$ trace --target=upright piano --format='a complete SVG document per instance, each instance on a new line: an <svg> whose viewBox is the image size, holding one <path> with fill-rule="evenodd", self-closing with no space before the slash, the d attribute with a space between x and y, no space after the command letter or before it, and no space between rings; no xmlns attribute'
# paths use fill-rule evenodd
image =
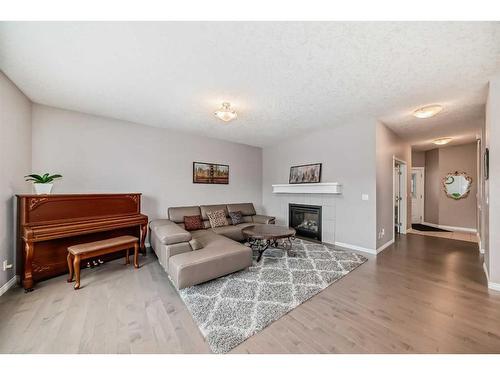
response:
<svg viewBox="0 0 500 375"><path fill-rule="evenodd" d="M17 273L20 275L23 287L28 291L33 290L34 282L67 273L67 263L66 259L68 246L124 235L132 235L140 238L141 251L145 253L145 239L147 228L148 216L141 214L141 193L127 193L125 194L62 194L40 195L17 195L17 215L18 221L17 234L18 254L17 252L18 266ZM123 254L116 254L114 258Z"/></svg>

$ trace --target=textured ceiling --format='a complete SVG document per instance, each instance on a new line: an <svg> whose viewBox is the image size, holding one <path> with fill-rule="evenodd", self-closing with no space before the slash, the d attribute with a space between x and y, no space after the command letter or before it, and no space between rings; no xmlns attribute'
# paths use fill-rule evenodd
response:
<svg viewBox="0 0 500 375"><path fill-rule="evenodd" d="M270 145L286 136L296 135L319 128L345 125L362 118L382 121L403 137L423 148L431 138L443 136L473 137L482 120L488 78L500 69L500 23L470 22L313 22L66 22L2 22L0 26L0 67L34 102L156 126L176 129L258 146ZM422 120L411 117L413 109L429 103L442 103L446 109L432 120ZM222 101L230 101L238 112L238 120L226 125L212 115Z"/></svg>
<svg viewBox="0 0 500 375"><path fill-rule="evenodd" d="M458 95L452 100L434 100L443 105L444 110L434 117L426 119L420 119L410 116L414 108L410 107L399 111L394 111L393 114L382 119L382 121L396 132L403 138L409 140L415 150L428 150L438 147L432 143L433 139L444 137L451 137L454 139L447 146L473 142L480 133L480 129L484 122L485 118L485 104L487 93L486 87L476 93L470 93L461 97Z"/></svg>

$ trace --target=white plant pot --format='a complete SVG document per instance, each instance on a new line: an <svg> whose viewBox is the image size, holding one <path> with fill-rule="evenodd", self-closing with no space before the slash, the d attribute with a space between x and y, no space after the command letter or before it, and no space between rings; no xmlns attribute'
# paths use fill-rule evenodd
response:
<svg viewBox="0 0 500 375"><path fill-rule="evenodd" d="M33 184L35 192L38 195L46 194L50 194L53 186L53 183L35 183Z"/></svg>

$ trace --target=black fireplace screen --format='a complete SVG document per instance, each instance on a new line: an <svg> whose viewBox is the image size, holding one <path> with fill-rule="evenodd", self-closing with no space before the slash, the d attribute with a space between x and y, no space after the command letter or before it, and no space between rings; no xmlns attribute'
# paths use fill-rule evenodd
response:
<svg viewBox="0 0 500 375"><path fill-rule="evenodd" d="M321 241L321 206L289 204L289 226L295 229L298 237L302 237L319 241Z"/></svg>

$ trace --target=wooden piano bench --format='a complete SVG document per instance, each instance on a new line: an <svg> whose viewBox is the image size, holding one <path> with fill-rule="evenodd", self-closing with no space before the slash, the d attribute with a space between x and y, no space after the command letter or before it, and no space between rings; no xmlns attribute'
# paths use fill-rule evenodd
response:
<svg viewBox="0 0 500 375"><path fill-rule="evenodd" d="M139 269L138 259L139 239L133 236L126 235L124 236L116 237L98 241L75 245L68 247L68 252L67 259L69 271L68 283L73 281L73 275L75 275L75 282L74 289L80 289L80 264L81 260L95 257L119 251L126 250L126 264L130 264L129 255L129 250L134 247L134 267Z"/></svg>

